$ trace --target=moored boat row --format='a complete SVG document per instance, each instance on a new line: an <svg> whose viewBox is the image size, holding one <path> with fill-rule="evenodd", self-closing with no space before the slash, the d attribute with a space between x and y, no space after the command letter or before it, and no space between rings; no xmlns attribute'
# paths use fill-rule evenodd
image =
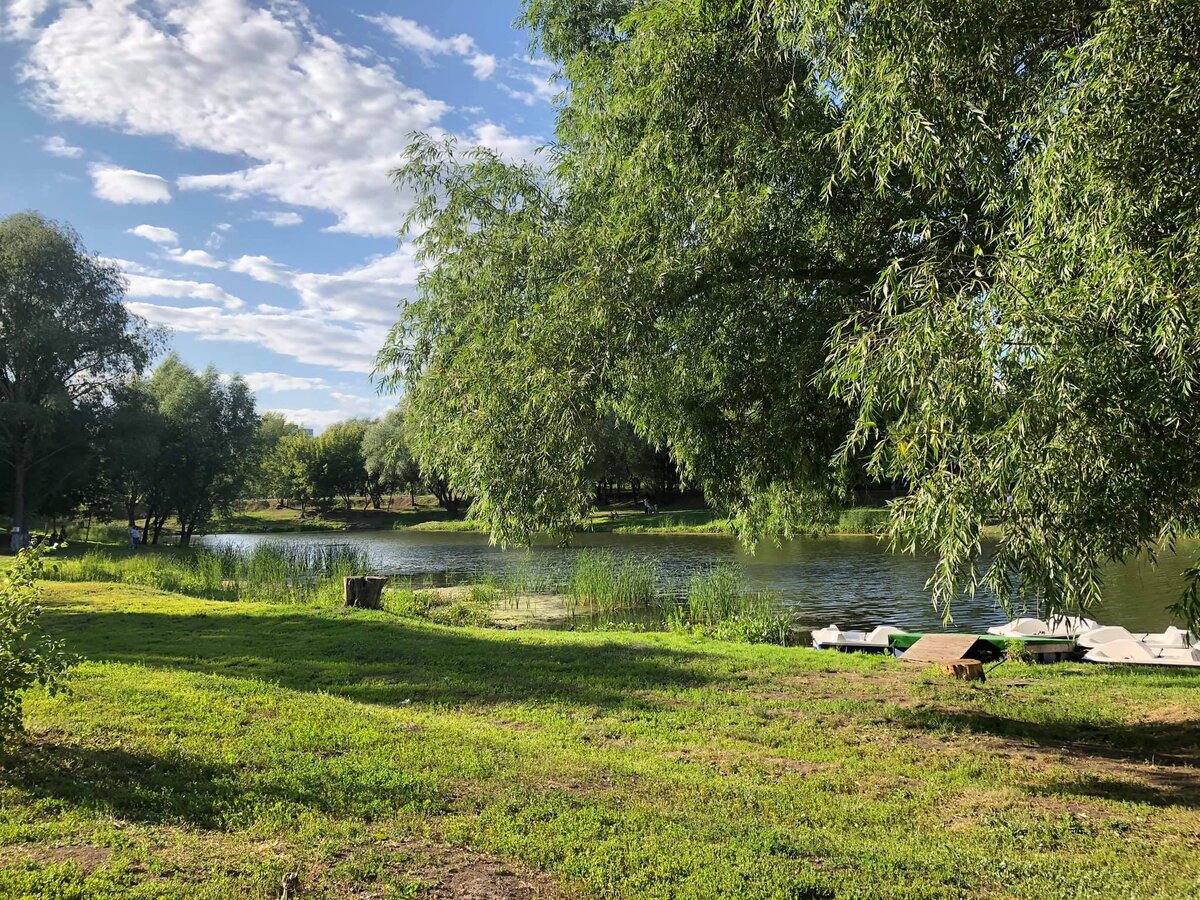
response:
<svg viewBox="0 0 1200 900"><path fill-rule="evenodd" d="M1090 662L1113 664L1189 667L1200 667L1200 641L1190 632L1173 626L1160 633L1132 633L1120 626L1104 626L1088 618L1060 616L1044 620L1023 617L988 629L988 634L976 636L983 652L998 657L1003 655L1008 645L1018 641L1033 659L1046 662L1078 657ZM925 634L882 625L871 630L843 630L835 624L812 632L813 648L865 652L888 652L900 656Z"/></svg>

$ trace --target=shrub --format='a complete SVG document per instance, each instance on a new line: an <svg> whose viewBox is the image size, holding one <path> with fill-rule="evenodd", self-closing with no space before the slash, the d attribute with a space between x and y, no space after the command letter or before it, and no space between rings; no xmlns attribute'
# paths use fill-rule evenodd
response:
<svg viewBox="0 0 1200 900"><path fill-rule="evenodd" d="M0 740L6 740L22 731L22 697L25 691L35 685L41 685L56 694L63 686L69 663L61 642L52 639L42 629L39 622L42 610L37 602L39 592L36 579L42 567L44 548L20 550L12 567L0 577Z"/></svg>

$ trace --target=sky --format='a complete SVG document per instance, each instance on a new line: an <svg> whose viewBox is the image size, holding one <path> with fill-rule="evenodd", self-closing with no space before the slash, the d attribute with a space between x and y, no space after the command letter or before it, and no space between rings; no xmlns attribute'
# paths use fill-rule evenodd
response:
<svg viewBox="0 0 1200 900"><path fill-rule="evenodd" d="M462 145L487 145L510 159L531 159L553 135L554 67L530 54L528 36L513 25L521 0L273 0L0 0L0 216L30 208L75 227L89 251L117 262L129 280L126 305L151 323L171 329L170 346L190 365L243 374L258 396L259 407L318 430L345 417L379 415L396 400L376 393L369 377L373 359L405 300L414 295L418 270L411 245L398 234L408 202L389 179L413 131L455 136Z"/></svg>

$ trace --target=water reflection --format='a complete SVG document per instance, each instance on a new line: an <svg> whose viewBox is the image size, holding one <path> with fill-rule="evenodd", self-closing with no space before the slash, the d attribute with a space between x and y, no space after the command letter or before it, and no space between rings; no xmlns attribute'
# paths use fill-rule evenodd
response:
<svg viewBox="0 0 1200 900"><path fill-rule="evenodd" d="M680 593L693 573L723 562L741 565L752 588L769 591L795 609L801 627L819 627L835 621L844 628L891 624L916 630L941 626L923 586L932 569L930 558L892 555L873 538L844 536L789 541L780 546L764 543L751 554L733 538L714 536L584 534L569 548L540 543L527 550L500 550L481 535L397 531L282 535L212 535L204 543L250 547L261 542L353 543L367 552L379 570L392 575L425 578L444 584L487 575L519 574L533 582L560 583L566 579L576 554L585 547L603 547L618 555L632 555L655 563L666 591ZM1184 587L1182 573L1200 550L1200 543L1179 546L1179 555L1163 554L1155 568L1143 559L1108 568L1104 607L1095 618L1135 630L1160 630L1172 622L1166 609ZM955 628L975 631L1004 620L990 595L961 600L955 607Z"/></svg>

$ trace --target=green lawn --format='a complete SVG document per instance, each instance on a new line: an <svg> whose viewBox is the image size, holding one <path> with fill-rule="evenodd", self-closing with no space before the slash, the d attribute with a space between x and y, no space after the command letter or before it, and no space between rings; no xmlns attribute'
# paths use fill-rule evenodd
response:
<svg viewBox="0 0 1200 900"><path fill-rule="evenodd" d="M983 687L948 682L889 660L653 634L566 633L455 628L379 613L195 600L122 584L46 584L47 624L83 656L69 697L28 699L29 742L0 767L0 897L276 897L284 874L298 873L305 897L486 897L737 898L1181 897L1200 895L1200 679L1185 673L1003 665Z"/></svg>

